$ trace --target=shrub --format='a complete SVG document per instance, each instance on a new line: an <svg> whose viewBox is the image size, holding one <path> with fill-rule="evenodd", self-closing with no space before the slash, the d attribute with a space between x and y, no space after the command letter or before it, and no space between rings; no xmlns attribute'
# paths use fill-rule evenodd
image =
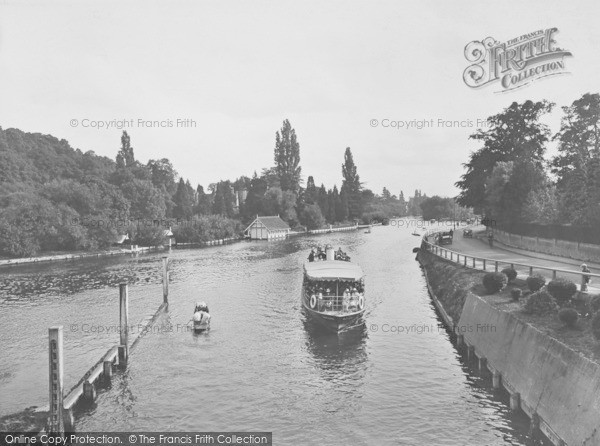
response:
<svg viewBox="0 0 600 446"><path fill-rule="evenodd" d="M599 312L600 312L600 295L594 295L590 297L589 304L590 309L592 314Z"/></svg>
<svg viewBox="0 0 600 446"><path fill-rule="evenodd" d="M542 276L538 274L527 277L526 282L528 287L532 292L536 292L538 291L545 285L546 281L545 277Z"/></svg>
<svg viewBox="0 0 600 446"><path fill-rule="evenodd" d="M560 321L564 323L568 327L572 328L575 326L579 316L577 311L572 308L562 308L558 313L558 317Z"/></svg>
<svg viewBox="0 0 600 446"><path fill-rule="evenodd" d="M522 290L518 288L515 288L511 290L511 296L514 301L518 301L522 296Z"/></svg>
<svg viewBox="0 0 600 446"><path fill-rule="evenodd" d="M489 294L493 294L503 289L508 283L508 279L506 275L502 273L491 272L485 274L483 278L483 284L486 290Z"/></svg>
<svg viewBox="0 0 600 446"><path fill-rule="evenodd" d="M547 292L542 290L534 293L530 295L526 302L524 306L524 310L526 313L540 315L552 312L556 309L556 303L552 296Z"/></svg>
<svg viewBox="0 0 600 446"><path fill-rule="evenodd" d="M508 267L509 268L504 268L501 272L507 276L508 280L509 283L515 280L517 276L517 272L514 268Z"/></svg>
<svg viewBox="0 0 600 446"><path fill-rule="evenodd" d="M562 305L566 303L574 296L577 291L577 287L574 282L567 279L561 278L557 278L549 282L546 288L549 293Z"/></svg>
<svg viewBox="0 0 600 446"><path fill-rule="evenodd" d="M592 333L596 340L600 342L600 312L597 312L592 319L591 323L591 327Z"/></svg>

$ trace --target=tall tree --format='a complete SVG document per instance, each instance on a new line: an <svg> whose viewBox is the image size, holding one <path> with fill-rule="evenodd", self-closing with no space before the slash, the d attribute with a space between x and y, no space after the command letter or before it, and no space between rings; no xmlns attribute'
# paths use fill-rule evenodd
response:
<svg viewBox="0 0 600 446"><path fill-rule="evenodd" d="M216 184L213 205L212 210L213 214L222 215L226 217L231 217L234 213L234 203L233 188L230 181L221 181Z"/></svg>
<svg viewBox="0 0 600 446"><path fill-rule="evenodd" d="M596 224L600 223L596 216L600 195L600 187L598 183L598 177L600 170L600 95L587 93L579 99L574 101L571 106L562 108L564 115L561 122L561 129L554 138L559 142L558 148L559 154L552 160L552 170L557 176L557 191L561 220L565 222L583 224Z"/></svg>
<svg viewBox="0 0 600 446"><path fill-rule="evenodd" d="M194 212L195 201L194 197L195 193L189 182L186 183L181 177L177 186L177 190L173 198L173 201L175 205L173 211L173 216L176 218L187 219L191 218Z"/></svg>
<svg viewBox="0 0 600 446"><path fill-rule="evenodd" d="M151 180L155 187L160 188L164 187L167 192L171 194L175 193L177 189L177 184L176 182L177 174L171 162L166 158L156 160L149 160L146 166L150 169L151 175Z"/></svg>
<svg viewBox="0 0 600 446"><path fill-rule="evenodd" d="M317 199L317 203L319 206L321 210L322 215L326 218L329 214L329 203L328 198L327 191L324 185L325 184L322 184L318 191Z"/></svg>
<svg viewBox="0 0 600 446"><path fill-rule="evenodd" d="M202 185L198 185L196 191L196 205L194 211L195 215L210 215L212 206L210 195L205 193L204 189Z"/></svg>
<svg viewBox="0 0 600 446"><path fill-rule="evenodd" d="M301 174L300 159L300 148L295 131L288 120L286 118L280 131L276 132L276 140L274 153L275 169L276 174L279 180L280 188L284 191L288 190L297 193L300 187Z"/></svg>
<svg viewBox="0 0 600 446"><path fill-rule="evenodd" d="M116 160L118 167L133 167L135 164L135 159L133 149L131 145L130 138L127 132L123 131L121 138L121 147L117 155Z"/></svg>
<svg viewBox="0 0 600 446"><path fill-rule="evenodd" d="M521 104L514 102L500 113L487 118L488 130L479 130L469 138L482 142L483 146L478 150L471 154L469 162L463 165L468 170L455 185L462 190L457 200L461 205L475 208L484 211L486 202L486 182L491 175L495 165L499 162L514 161L518 163L532 163L531 170L538 170L543 164L543 157L550 132L547 126L539 121L540 117L552 110L554 104L545 101L533 102L529 100Z"/></svg>
<svg viewBox="0 0 600 446"><path fill-rule="evenodd" d="M313 176L309 176L307 180L306 188L304 192L304 202L307 204L315 204L317 199L317 189L314 180Z"/></svg>
<svg viewBox="0 0 600 446"><path fill-rule="evenodd" d="M347 196L348 202L348 210L349 218L359 218L361 214L361 196L360 194L362 187L360 180L350 147L347 147L344 156L344 162L342 165L342 172L343 178L342 189Z"/></svg>

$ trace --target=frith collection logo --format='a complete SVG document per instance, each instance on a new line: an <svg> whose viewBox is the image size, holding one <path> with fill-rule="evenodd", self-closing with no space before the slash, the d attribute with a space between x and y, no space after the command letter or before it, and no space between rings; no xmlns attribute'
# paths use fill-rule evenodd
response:
<svg viewBox="0 0 600 446"><path fill-rule="evenodd" d="M522 87L540 78L567 73L565 66L564 57L573 55L568 51L557 47L553 36L558 31L557 27L535 31L501 43L490 37L486 38L481 41L473 41L465 46L465 58L473 64L466 68L463 74L464 83L473 89L499 82L502 87L502 92Z"/></svg>

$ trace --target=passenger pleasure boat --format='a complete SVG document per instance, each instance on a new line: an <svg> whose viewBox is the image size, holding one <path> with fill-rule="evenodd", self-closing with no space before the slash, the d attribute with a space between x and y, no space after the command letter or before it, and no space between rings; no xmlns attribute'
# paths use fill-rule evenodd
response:
<svg viewBox="0 0 600 446"><path fill-rule="evenodd" d="M362 316L365 310L364 283L364 274L361 267L349 261L335 260L333 248L328 245L326 251L326 260L306 262L304 266L304 277L302 291L302 303L308 315L318 323L330 331L339 332L358 325L362 324Z"/></svg>

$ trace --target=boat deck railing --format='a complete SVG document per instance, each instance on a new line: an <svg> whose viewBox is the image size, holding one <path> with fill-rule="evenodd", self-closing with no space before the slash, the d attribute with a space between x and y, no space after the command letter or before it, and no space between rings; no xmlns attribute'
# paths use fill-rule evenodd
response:
<svg viewBox="0 0 600 446"><path fill-rule="evenodd" d="M327 295L326 297L325 295L320 299L317 295L317 305L315 309L320 312L334 312L353 313L359 311L358 302L359 295L353 299L351 298L347 305L344 305L344 296ZM306 292L306 297L308 301L310 301L311 295Z"/></svg>

